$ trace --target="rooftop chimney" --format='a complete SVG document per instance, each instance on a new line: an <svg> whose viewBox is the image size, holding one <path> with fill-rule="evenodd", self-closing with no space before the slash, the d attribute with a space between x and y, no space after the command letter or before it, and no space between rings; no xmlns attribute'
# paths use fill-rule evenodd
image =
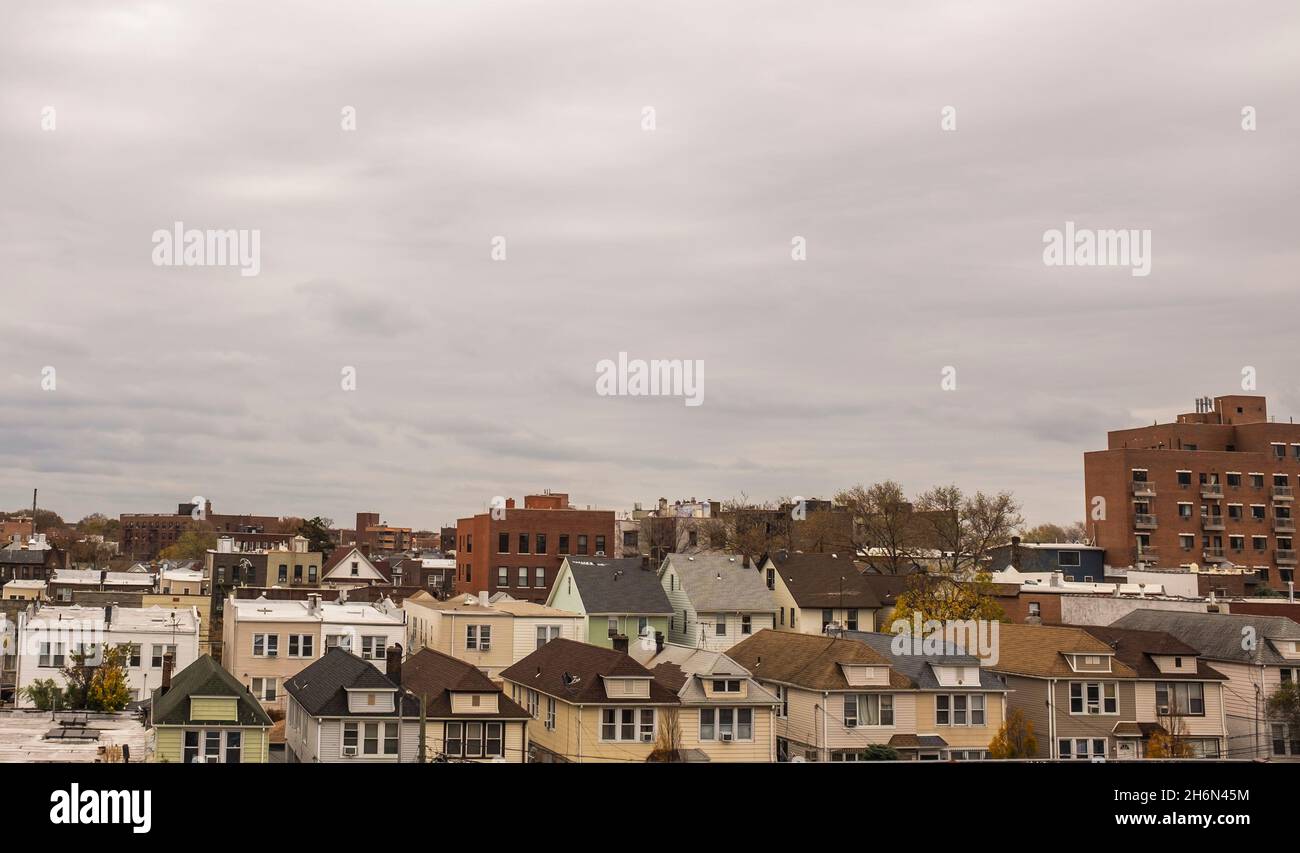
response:
<svg viewBox="0 0 1300 853"><path fill-rule="evenodd" d="M665 642L664 632L660 631L655 631L655 637L656 651L661 652L664 650Z"/></svg>
<svg viewBox="0 0 1300 853"><path fill-rule="evenodd" d="M1021 538L1018 536L1011 536L1010 563L1012 567L1019 571L1021 566L1021 554L1020 550Z"/></svg>
<svg viewBox="0 0 1300 853"><path fill-rule="evenodd" d="M629 649L629 639L626 635L620 634L612 637L612 645L614 650L623 654L627 654Z"/></svg>
<svg viewBox="0 0 1300 853"><path fill-rule="evenodd" d="M399 686L402 684L402 646L396 643L387 649L386 666L386 675L390 681Z"/></svg>
<svg viewBox="0 0 1300 853"><path fill-rule="evenodd" d="M171 686L174 662L174 656L170 653L165 653L163 659L163 667L161 685L161 694L166 694Z"/></svg>

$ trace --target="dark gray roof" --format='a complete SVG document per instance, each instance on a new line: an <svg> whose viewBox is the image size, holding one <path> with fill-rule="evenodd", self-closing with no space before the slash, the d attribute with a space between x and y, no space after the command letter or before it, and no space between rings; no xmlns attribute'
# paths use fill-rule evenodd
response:
<svg viewBox="0 0 1300 853"><path fill-rule="evenodd" d="M398 689L396 685L391 681L370 662L362 659L341 648L336 647L329 650L326 654L286 681L284 689L312 716L322 717L367 716L393 716L394 712L382 712L375 714L359 713L348 709L347 688L368 689ZM402 713L407 716L418 716L419 709L418 701L406 691L402 691Z"/></svg>
<svg viewBox="0 0 1300 853"><path fill-rule="evenodd" d="M1202 657L1213 660L1251 664L1289 665L1295 662L1280 655L1269 640L1300 640L1300 624L1287 617L1189 612L1147 609L1138 609L1111 623L1114 627L1166 632L1200 652ZM1253 649L1246 648L1245 637L1254 635Z"/></svg>
<svg viewBox="0 0 1300 853"><path fill-rule="evenodd" d="M951 648L944 655L898 654L892 646L897 635L854 631L840 631L837 636L861 641L889 660L893 669L909 678L921 690L940 689L940 685L932 669L933 665L981 667L979 657L960 653L957 649ZM993 672L980 667L980 681L979 687L998 690L1004 689L1004 685Z"/></svg>
<svg viewBox="0 0 1300 853"><path fill-rule="evenodd" d="M0 563L10 564L41 565L46 562L46 555L52 552L41 550L33 550L2 548L0 552Z"/></svg>
<svg viewBox="0 0 1300 853"><path fill-rule="evenodd" d="M568 557L567 562L587 614L635 614L670 615L674 610L655 570L644 568L641 558L603 559L587 559Z"/></svg>
<svg viewBox="0 0 1300 853"><path fill-rule="evenodd" d="M259 701L230 673L214 661L210 655L203 655L173 676L170 690L160 695L158 687L152 692L153 718L154 725L182 725L216 721L199 720L191 717L190 696L217 697L234 697L238 700L237 709L239 725L271 727L273 723Z"/></svg>

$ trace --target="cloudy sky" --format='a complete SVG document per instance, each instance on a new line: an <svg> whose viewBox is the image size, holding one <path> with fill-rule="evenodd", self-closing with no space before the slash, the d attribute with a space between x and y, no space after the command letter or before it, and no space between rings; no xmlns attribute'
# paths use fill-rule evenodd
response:
<svg viewBox="0 0 1300 853"><path fill-rule="evenodd" d="M824 495L857 482L896 478L912 493L940 483L1016 492L1031 523L1083 516L1082 452L1105 447L1105 432L1190 410L1195 396L1236 392L1249 365L1277 415L1300 414L1296 361L1300 107L1300 6L1292 2L767 2L92 3L48 1L7 7L0 37L0 509L20 508L39 486L43 504L66 515L166 510L202 494L220 511L351 517L363 509L404 525L429 528L483 508L492 496L565 489L577 504L623 509L659 498ZM1152 275L1134 278L1126 268L1045 267L1042 234L1070 220L1085 228L1151 229ZM261 275L244 278L233 268L154 266L151 235L179 220L188 227L260 230ZM595 364L618 355L705 361L704 405L688 408L679 397L598 397ZM1242 130L1243 107L1255 107L1258 130ZM806 238L807 260L791 259L793 237ZM506 238L506 261L491 259L493 237ZM943 367L956 368L957 389L941 389ZM944 107L956 108L956 131L941 129ZM356 368L356 390L342 390L343 367ZM356 130L341 128L344 107L355 108ZM55 390L41 388L44 367L55 367Z"/></svg>

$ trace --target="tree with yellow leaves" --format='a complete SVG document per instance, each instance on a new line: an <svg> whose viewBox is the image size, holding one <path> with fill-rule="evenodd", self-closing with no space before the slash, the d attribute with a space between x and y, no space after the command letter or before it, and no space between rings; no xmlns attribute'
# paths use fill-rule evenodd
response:
<svg viewBox="0 0 1300 853"><path fill-rule="evenodd" d="M96 667L90 681L87 693L87 706L94 710L113 713L124 709L130 700L126 669L126 664L130 650L128 645L123 644L112 647L105 645L101 663Z"/></svg>
<svg viewBox="0 0 1300 853"><path fill-rule="evenodd" d="M1022 711L1016 708L1010 712L994 739L989 744L989 758L996 759L1035 758L1039 747L1032 722L1026 720Z"/></svg>

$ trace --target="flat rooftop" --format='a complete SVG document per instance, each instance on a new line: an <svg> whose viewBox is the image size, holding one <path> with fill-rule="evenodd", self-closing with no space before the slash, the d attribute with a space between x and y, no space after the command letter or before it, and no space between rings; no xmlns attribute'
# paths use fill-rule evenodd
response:
<svg viewBox="0 0 1300 853"><path fill-rule="evenodd" d="M77 736L47 739L46 734L62 728L66 734L69 728L64 724L74 716L65 712L53 716L49 711L0 710L0 763L99 763L118 753L122 746L128 746L132 763L148 761L152 755L152 737L135 714L101 714L78 712L77 716L85 719L84 740L76 730L83 727L71 727Z"/></svg>
<svg viewBox="0 0 1300 853"><path fill-rule="evenodd" d="M196 631L199 622L190 608L163 608L156 605L146 608L139 608L116 606L108 631L154 631L171 633L173 630L184 633ZM29 628L53 628L66 621L78 621L101 627L105 619L105 607L75 605L65 606L51 606L47 605L34 614L26 623Z"/></svg>
<svg viewBox="0 0 1300 853"><path fill-rule="evenodd" d="M278 622L286 621L307 622L321 622L331 624L356 624L399 625L404 624L403 613L395 608L390 614L367 602L344 603L320 602L315 613L310 612L310 603L305 600L270 600L260 597L256 599L231 599L226 602L227 612L233 607L239 621L255 621Z"/></svg>

